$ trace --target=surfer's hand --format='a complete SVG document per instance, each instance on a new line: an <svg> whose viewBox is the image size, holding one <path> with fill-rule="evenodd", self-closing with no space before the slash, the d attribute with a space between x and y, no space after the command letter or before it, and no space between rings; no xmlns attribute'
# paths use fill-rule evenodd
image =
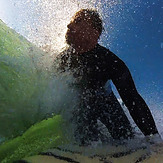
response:
<svg viewBox="0 0 163 163"><path fill-rule="evenodd" d="M148 136L145 138L149 140L147 140L150 144L150 148L151 152L158 154L161 153L159 154L163 153L163 141L160 135L158 134L154 134L156 135Z"/></svg>
<svg viewBox="0 0 163 163"><path fill-rule="evenodd" d="M147 143L151 144L150 145L149 148L150 146L150 151L159 154L157 153L162 153L163 151L163 147L162 149L163 145L163 141L160 135L158 134L153 134L155 135L146 136L145 138Z"/></svg>
<svg viewBox="0 0 163 163"><path fill-rule="evenodd" d="M149 135L145 137L146 141L150 143L151 144L160 144L161 143L162 145L163 141L160 135L159 134L155 134L153 135Z"/></svg>

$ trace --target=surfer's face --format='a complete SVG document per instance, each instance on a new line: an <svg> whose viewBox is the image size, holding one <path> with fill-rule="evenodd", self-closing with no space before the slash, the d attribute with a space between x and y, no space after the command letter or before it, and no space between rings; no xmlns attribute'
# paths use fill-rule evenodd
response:
<svg viewBox="0 0 163 163"><path fill-rule="evenodd" d="M97 41L99 37L100 34L99 33L94 27L93 29L92 20L90 18L83 13L82 13L75 15L75 16L70 23L69 23L67 27L68 29L66 35L66 42L76 50L79 51L87 51L94 47L97 43Z"/></svg>

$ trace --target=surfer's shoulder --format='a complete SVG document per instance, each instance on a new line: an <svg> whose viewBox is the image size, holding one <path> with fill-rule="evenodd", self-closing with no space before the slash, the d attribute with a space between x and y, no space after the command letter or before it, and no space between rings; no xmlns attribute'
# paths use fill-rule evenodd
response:
<svg viewBox="0 0 163 163"><path fill-rule="evenodd" d="M72 49L73 48L68 47L64 48L61 52L62 53L59 53L57 57L58 59L64 61L62 60L66 61L71 55L72 53Z"/></svg>
<svg viewBox="0 0 163 163"><path fill-rule="evenodd" d="M110 50L110 49L103 46L99 44L97 46L97 50L99 54L104 56L105 57L114 58L117 56L111 51Z"/></svg>
<svg viewBox="0 0 163 163"><path fill-rule="evenodd" d="M118 56L108 49L100 45L98 45L99 53L100 56L102 54L101 58L103 61L103 65L104 65L112 72L113 76L116 76L124 72L129 71L126 69L128 69L126 65Z"/></svg>
<svg viewBox="0 0 163 163"><path fill-rule="evenodd" d="M108 61L109 59L109 61L114 63L119 62L123 62L120 58L109 49L105 47L98 44L97 47L99 55L101 55Z"/></svg>

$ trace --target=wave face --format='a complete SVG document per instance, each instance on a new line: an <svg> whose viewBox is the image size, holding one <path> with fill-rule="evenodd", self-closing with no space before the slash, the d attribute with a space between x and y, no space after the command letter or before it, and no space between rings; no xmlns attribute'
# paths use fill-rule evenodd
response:
<svg viewBox="0 0 163 163"><path fill-rule="evenodd" d="M35 46L13 30L9 28L0 20L0 33L1 37L0 42L0 81L0 134L1 140L8 137L14 137L21 134L28 128L33 124L44 119L52 116L56 114L61 114L67 118L71 108L75 106L77 102L76 96L76 92L68 86L72 79L71 75L68 74L63 76L56 76L54 72L52 73L49 65L51 60L47 57L48 53L43 52Z"/></svg>
<svg viewBox="0 0 163 163"><path fill-rule="evenodd" d="M37 115L32 113L38 112L39 108L39 102L38 104L39 95L43 89L42 85L45 85L45 81L46 80L42 81L43 75L42 77L41 63L41 59L44 55L44 53L20 35L13 30L9 28L0 20L0 36L1 34L0 43L0 113L1 111L0 118L0 133L1 137L9 137L14 136L20 134L33 123L37 120ZM38 92L38 88L40 88L40 92Z"/></svg>

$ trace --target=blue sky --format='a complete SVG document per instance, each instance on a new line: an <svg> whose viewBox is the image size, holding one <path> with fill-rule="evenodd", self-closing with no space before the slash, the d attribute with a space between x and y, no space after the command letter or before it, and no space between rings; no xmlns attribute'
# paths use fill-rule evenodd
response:
<svg viewBox="0 0 163 163"><path fill-rule="evenodd" d="M108 32L107 37L102 39L103 44L120 57L127 65L131 71L138 90L150 105L157 104L158 107L163 109L163 46L163 2L160 0L150 1L145 0L140 2L138 1L134 3L123 3L112 6L108 11L108 6L103 5L103 11L104 15L109 15L109 19L104 16L104 20L107 25L104 26L106 31L110 29L110 32Z"/></svg>
<svg viewBox="0 0 163 163"><path fill-rule="evenodd" d="M139 0L136 2L132 0L117 1L117 5L109 5L110 0L102 0L102 13L105 24L105 34L101 37L101 42L112 51L122 59L127 65L130 69L139 92L140 92L145 99L148 104L154 107L162 108L163 104L163 0ZM24 31L24 29L21 29L21 23L23 26L23 15L25 15L25 6L21 5L21 1L23 2L24 0L0 0L0 18L10 26L18 31ZM113 0L114 2L117 0Z"/></svg>

